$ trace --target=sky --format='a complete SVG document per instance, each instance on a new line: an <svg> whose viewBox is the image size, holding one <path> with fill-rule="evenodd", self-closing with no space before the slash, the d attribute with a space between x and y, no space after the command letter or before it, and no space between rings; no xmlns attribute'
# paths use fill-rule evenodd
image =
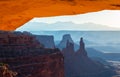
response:
<svg viewBox="0 0 120 77"><path fill-rule="evenodd" d="M37 23L35 22L39 23L43 23L52 24L58 22L71 22L77 24L92 23L97 24L104 25L115 28L120 28L120 10L113 10L115 11L111 10L104 10L102 11L94 12L82 14L74 15L59 16L49 17L44 17L40 18L36 17L34 18L30 21L17 29L18 30L22 30L24 28L25 30L25 28L27 29L29 27L32 27L28 29L33 30L34 30L35 26L28 26L28 23ZM44 31L44 28L47 28L47 26L45 27L40 26L42 25L38 25L36 26L38 30L38 28L43 28ZM75 27L73 26L69 28L71 28L71 29ZM65 27L63 26L62 26L63 28ZM54 29L56 28L55 26Z"/></svg>

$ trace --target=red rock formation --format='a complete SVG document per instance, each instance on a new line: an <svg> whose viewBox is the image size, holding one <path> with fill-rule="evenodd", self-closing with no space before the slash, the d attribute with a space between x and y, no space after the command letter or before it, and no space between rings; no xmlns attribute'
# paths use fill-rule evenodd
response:
<svg viewBox="0 0 120 77"><path fill-rule="evenodd" d="M49 49L43 48L41 44L37 41L33 35L27 32L22 32L24 33L18 32L7 32L1 31L0 34L0 52L0 62L5 63L10 65L12 70L16 70L14 71L18 72L18 77L64 77L64 64L63 57L59 49Z"/></svg>
<svg viewBox="0 0 120 77"><path fill-rule="evenodd" d="M15 77L17 74L17 72L14 72L8 69L8 65L4 65L6 64L0 66L0 77Z"/></svg>
<svg viewBox="0 0 120 77"><path fill-rule="evenodd" d="M18 72L18 76L23 77L28 77L26 76L31 77L64 77L64 66L62 54L60 52L56 52L56 53L47 54L35 56L30 56L14 58L10 58L0 59L0 62L2 62L10 64L11 68L16 71Z"/></svg>

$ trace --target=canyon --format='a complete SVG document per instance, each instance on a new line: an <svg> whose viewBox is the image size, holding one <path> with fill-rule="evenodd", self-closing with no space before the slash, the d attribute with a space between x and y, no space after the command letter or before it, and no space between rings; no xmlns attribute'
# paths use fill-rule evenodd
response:
<svg viewBox="0 0 120 77"><path fill-rule="evenodd" d="M56 46L56 47L60 49L64 57L64 61L65 73L65 77L112 77L115 73L113 69L113 68L110 67L109 64L108 65L106 64L105 63L107 63L106 60L104 64L104 61L103 63L102 60L98 60L97 58L90 57L90 53L89 51L92 51L88 49L85 46L85 44L83 38L80 39L79 45L75 44L70 34L64 34L61 40ZM93 49L92 52L96 53L94 52L98 53L94 50ZM46 40L42 41L42 42L46 42L48 40L44 41ZM75 47L76 45L78 49L75 49ZM44 35L47 37L48 37L48 35ZM49 35L49 37L51 36L53 35ZM41 37L38 38L41 39ZM89 53L89 54L88 56L88 51ZM53 44L52 42L51 45Z"/></svg>
<svg viewBox="0 0 120 77"><path fill-rule="evenodd" d="M14 32L4 31L0 31L0 63L8 64L10 67L10 69L18 73L17 77L64 77L64 59L62 54L59 49L55 48L44 48L42 44L37 40L36 41L35 36L28 32Z"/></svg>
<svg viewBox="0 0 120 77"><path fill-rule="evenodd" d="M73 42L72 38L70 34L67 34L63 35L62 39L58 44L57 46L56 46L54 38L52 35L34 35L29 32L23 31L25 32L11 31L0 31L0 53L0 63L8 64L10 68L9 69L16 72L17 73L17 77L111 77L115 75L116 75L116 71L114 70L114 66L110 66L108 62L108 65L107 62L101 59L90 57L88 54L89 50L90 49L86 48L86 43L85 45L84 40L81 36L79 43L78 48L79 49L75 50L74 40ZM97 53L98 52L94 50L90 50L92 51ZM59 49L57 48L55 47L59 47Z"/></svg>

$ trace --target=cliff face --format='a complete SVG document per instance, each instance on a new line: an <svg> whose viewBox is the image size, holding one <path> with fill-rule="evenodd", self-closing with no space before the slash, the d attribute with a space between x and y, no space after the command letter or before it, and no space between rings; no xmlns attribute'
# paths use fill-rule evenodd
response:
<svg viewBox="0 0 120 77"><path fill-rule="evenodd" d="M35 35L36 39L42 44L43 44L45 48L55 48L54 37L53 36L41 35Z"/></svg>
<svg viewBox="0 0 120 77"><path fill-rule="evenodd" d="M10 65L11 67L11 69L16 70L14 71L18 72L18 77L28 77L26 76L31 77L64 77L64 62L62 54L58 51L59 52L56 52L48 54L33 56L26 56L14 58L8 58L0 59L0 62L6 63Z"/></svg>
<svg viewBox="0 0 120 77"><path fill-rule="evenodd" d="M80 46L79 48L75 53L74 48L74 44L69 42L68 40L66 47L62 50L63 56L64 54L65 69L65 77L113 77L111 76L115 73L114 72L110 70L112 69L107 68L102 64L99 62L94 61L90 59L87 55L87 53L85 49L85 45L83 41L83 38L81 38L80 42Z"/></svg>
<svg viewBox="0 0 120 77"><path fill-rule="evenodd" d="M16 71L18 73L18 77L64 77L64 63L63 56L59 49L49 49L45 48L36 40L34 36L26 32L25 33L17 32L5 32L1 31L0 34L0 42L1 40L0 47L0 63L2 63L9 64L12 70Z"/></svg>

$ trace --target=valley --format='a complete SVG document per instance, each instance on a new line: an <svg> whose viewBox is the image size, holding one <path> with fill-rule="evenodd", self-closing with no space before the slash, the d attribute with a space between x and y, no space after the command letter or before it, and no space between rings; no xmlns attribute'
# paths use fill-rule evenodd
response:
<svg viewBox="0 0 120 77"><path fill-rule="evenodd" d="M112 66L114 67L117 75L113 76L114 77L120 77L120 61L108 61L111 65Z"/></svg>

